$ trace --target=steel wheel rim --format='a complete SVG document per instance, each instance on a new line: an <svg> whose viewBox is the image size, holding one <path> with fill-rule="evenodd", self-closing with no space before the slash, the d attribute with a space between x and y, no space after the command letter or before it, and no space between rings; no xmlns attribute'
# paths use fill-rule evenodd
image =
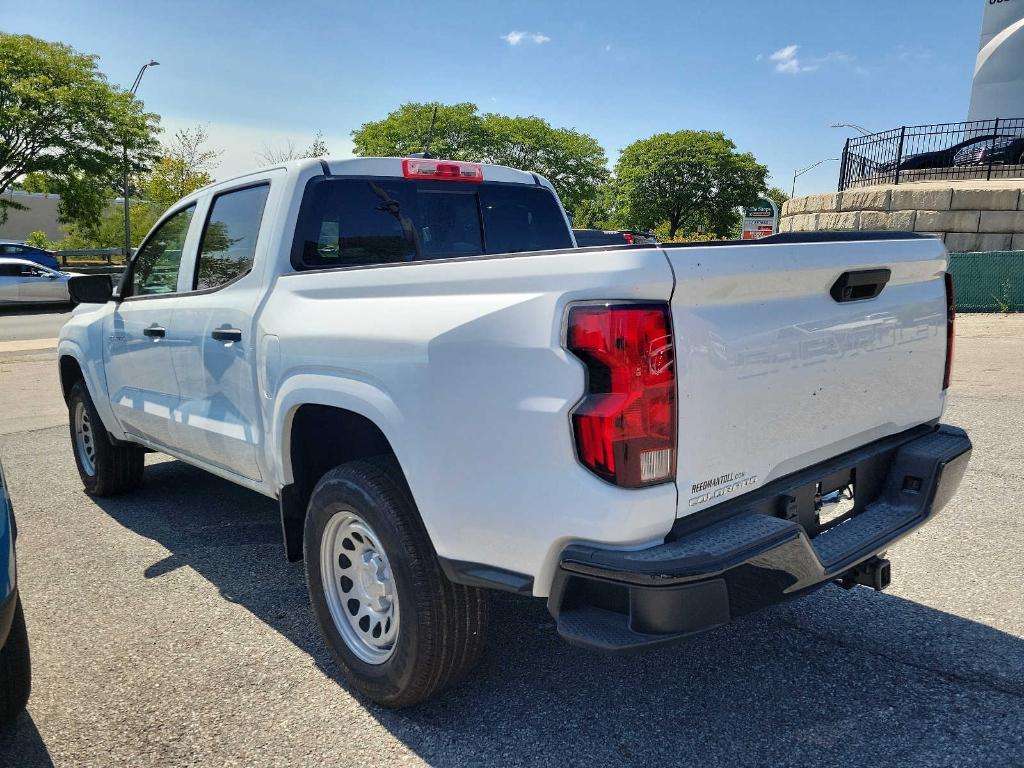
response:
<svg viewBox="0 0 1024 768"><path fill-rule="evenodd" d="M88 411L83 402L78 402L75 407L74 418L74 424L77 452L83 468L87 474L91 476L95 475L95 437Z"/></svg>
<svg viewBox="0 0 1024 768"><path fill-rule="evenodd" d="M320 547L321 575L327 606L334 624L348 648L362 661L376 665L386 662L393 654L399 630L399 606L393 570L375 532L358 514L351 510L342 510L332 515L325 528Z"/></svg>

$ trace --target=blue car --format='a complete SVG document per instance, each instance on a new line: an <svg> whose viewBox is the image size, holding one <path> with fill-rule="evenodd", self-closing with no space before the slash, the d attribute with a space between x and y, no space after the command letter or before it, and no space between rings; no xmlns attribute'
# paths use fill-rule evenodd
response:
<svg viewBox="0 0 1024 768"><path fill-rule="evenodd" d="M15 549L16 529L13 510L7 490L3 470L0 465L0 722L13 720L26 708L31 688L31 670L27 630L16 582Z"/></svg>
<svg viewBox="0 0 1024 768"><path fill-rule="evenodd" d="M35 263L58 271L62 269L60 263L53 252L36 247L13 241L0 241L0 257L15 258L31 261Z"/></svg>

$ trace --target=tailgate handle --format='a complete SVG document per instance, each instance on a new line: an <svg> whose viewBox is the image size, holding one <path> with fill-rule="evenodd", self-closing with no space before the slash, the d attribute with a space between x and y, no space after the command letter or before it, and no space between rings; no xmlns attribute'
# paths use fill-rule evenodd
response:
<svg viewBox="0 0 1024 768"><path fill-rule="evenodd" d="M831 288L830 294L835 301L841 303L871 299L879 295L890 279L892 270L886 269L870 270L853 271L843 273Z"/></svg>

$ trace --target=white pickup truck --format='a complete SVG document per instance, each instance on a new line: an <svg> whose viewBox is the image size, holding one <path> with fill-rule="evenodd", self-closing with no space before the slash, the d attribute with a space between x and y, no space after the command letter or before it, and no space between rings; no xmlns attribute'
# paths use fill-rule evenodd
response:
<svg viewBox="0 0 1024 768"><path fill-rule="evenodd" d="M141 245L116 290L96 276L75 277L70 290L80 305L59 336L59 366L77 464L87 492L100 496L131 490L143 480L144 452L158 450L279 501L286 557L304 560L311 601L327 644L348 682L371 699L393 708L418 703L463 676L481 655L492 588L545 598L560 635L579 646L618 652L670 642L829 583L885 587L889 580L885 550L939 511L958 487L972 447L964 431L941 424L953 346L953 299L942 242L901 233L781 235L756 242L578 248L551 184L535 174L503 167L413 158L292 162L204 188L171 207Z"/></svg>

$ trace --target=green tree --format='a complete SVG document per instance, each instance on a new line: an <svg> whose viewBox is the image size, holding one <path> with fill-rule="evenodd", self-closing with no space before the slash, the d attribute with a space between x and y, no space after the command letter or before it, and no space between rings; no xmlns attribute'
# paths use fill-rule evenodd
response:
<svg viewBox="0 0 1024 768"><path fill-rule="evenodd" d="M776 203L780 212L785 202L786 202L790 199L790 195L779 187L770 187L764 192L764 196Z"/></svg>
<svg viewBox="0 0 1024 768"><path fill-rule="evenodd" d="M171 141L162 146L161 155L151 168L131 180L132 197L130 208L130 233L133 246L137 246L163 212L178 200L214 180L210 172L216 165L221 151L207 147L208 134L202 126L178 131ZM116 204L108 187L98 199L99 205L96 215L78 216L64 222L65 239L60 243L64 249L123 247L123 208ZM34 185L38 180L27 176L26 181Z"/></svg>
<svg viewBox="0 0 1024 768"><path fill-rule="evenodd" d="M108 200L108 208L96 222L85 222L75 221L61 225L65 236L59 243L59 247L64 250L106 248L122 248L124 244L124 227L123 210L120 204L115 206ZM146 201L134 199L130 203L130 237L133 247L138 245L152 227L164 209Z"/></svg>
<svg viewBox="0 0 1024 768"><path fill-rule="evenodd" d="M478 161L499 164L539 173L552 182L567 208L574 211L594 200L602 183L608 178L607 159L604 150L592 137L571 129L556 128L537 116L508 116L492 113L481 115L473 103L446 105L432 102L404 104L381 120L365 124L353 133L355 154L362 156L404 156L424 150L436 106L437 114L429 150L434 156L449 159Z"/></svg>
<svg viewBox="0 0 1024 768"><path fill-rule="evenodd" d="M600 229L609 229L614 228L615 216L616 188L613 181L607 181L600 185L592 196L582 201L577 203L575 207L566 206L572 217L573 226L577 228Z"/></svg>
<svg viewBox="0 0 1024 768"><path fill-rule="evenodd" d="M434 156L454 160L480 160L486 146L483 119L472 102L449 105L431 103L405 103L381 120L366 123L352 133L355 155L367 157L400 157L424 150L435 106L438 113L429 150Z"/></svg>
<svg viewBox="0 0 1024 768"><path fill-rule="evenodd" d="M323 137L322 131L317 130L314 135L313 141L304 153L304 157L309 158L322 158L328 156L330 151Z"/></svg>
<svg viewBox="0 0 1024 768"><path fill-rule="evenodd" d="M617 194L616 217L621 225L645 229L663 228L670 240L682 232L725 237L733 235L739 221L737 207L753 203L765 188L768 171L750 153L738 153L734 144L721 132L683 130L673 133L664 133L634 142L624 149L615 167Z"/></svg>
<svg viewBox="0 0 1024 768"><path fill-rule="evenodd" d="M30 233L24 242L28 245L46 250L51 250L54 245L45 232L40 230L37 230Z"/></svg>
<svg viewBox="0 0 1024 768"><path fill-rule="evenodd" d="M25 174L44 178L47 191L60 195L59 215L66 220L97 214L102 208L102 200L123 172L122 151L127 145L130 165L137 171L144 170L155 154L158 117L143 111L143 105L128 92L110 85L96 66L96 56L81 54L65 44L46 42L31 36L0 33L0 194ZM0 217L18 204L0 198Z"/></svg>
<svg viewBox="0 0 1024 768"><path fill-rule="evenodd" d="M211 171L216 167L221 151L207 148L208 133L201 125L194 128L179 130L172 140L162 147L162 155L148 172L141 175L138 181L138 194L163 210L193 191L213 182Z"/></svg>
<svg viewBox="0 0 1024 768"><path fill-rule="evenodd" d="M566 208L574 212L596 199L599 187L608 179L607 158L602 147L590 136L571 129L555 128L540 117L512 117L489 113L483 117L485 145L480 157L483 161L539 173L552 182Z"/></svg>

